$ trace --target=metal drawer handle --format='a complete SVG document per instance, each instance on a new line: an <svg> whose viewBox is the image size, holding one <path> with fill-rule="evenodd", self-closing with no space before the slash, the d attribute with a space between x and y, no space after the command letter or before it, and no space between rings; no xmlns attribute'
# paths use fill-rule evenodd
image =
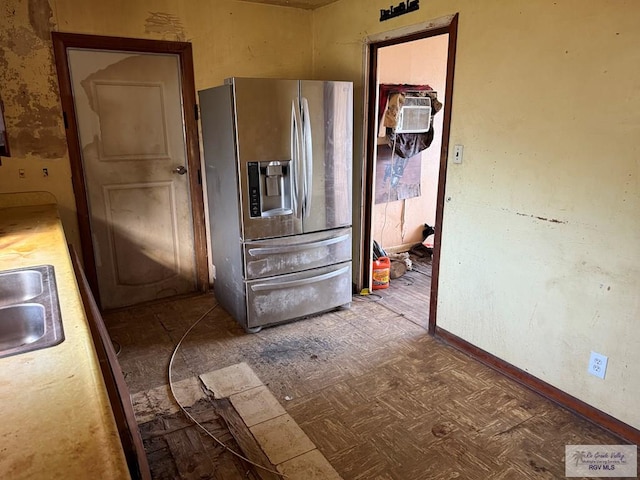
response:
<svg viewBox="0 0 640 480"><path fill-rule="evenodd" d="M264 283L251 285L251 290L255 292L262 291L281 289L300 286L315 283L338 276L348 271L350 267L348 265L337 270L313 277L296 280L277 283Z"/></svg>
<svg viewBox="0 0 640 480"><path fill-rule="evenodd" d="M261 247L249 248L248 253L253 257L261 255L287 253L301 251L313 248L317 248L341 242L349 238L349 234L339 236L319 241L310 242L288 246Z"/></svg>

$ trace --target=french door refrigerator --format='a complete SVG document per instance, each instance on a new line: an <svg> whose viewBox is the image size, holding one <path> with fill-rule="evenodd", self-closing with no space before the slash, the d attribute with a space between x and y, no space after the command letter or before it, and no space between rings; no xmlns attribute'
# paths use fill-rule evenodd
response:
<svg viewBox="0 0 640 480"><path fill-rule="evenodd" d="M351 82L332 82L297 80L230 78L224 85L200 91L199 96L214 274L214 292L218 301L247 331L254 332L265 326L300 318L350 304L352 291L352 243L351 236L353 88Z"/></svg>

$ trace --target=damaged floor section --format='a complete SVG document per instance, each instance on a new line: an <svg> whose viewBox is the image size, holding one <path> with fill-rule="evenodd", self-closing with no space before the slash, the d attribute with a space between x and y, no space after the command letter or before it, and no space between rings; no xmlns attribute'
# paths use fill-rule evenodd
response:
<svg viewBox="0 0 640 480"><path fill-rule="evenodd" d="M132 395L134 409L149 458L154 479L198 478L234 479L253 478L266 480L283 478L272 472L277 472L292 480L340 480L341 478L327 460L246 363L241 363L177 382L173 386L176 399L217 441L205 434L181 412L168 387L159 387ZM228 451L238 452L264 469L247 462ZM224 443L229 449L222 447L219 442Z"/></svg>
<svg viewBox="0 0 640 480"><path fill-rule="evenodd" d="M564 477L564 445L569 444L620 444L620 439L574 415L489 368L430 337L411 312L428 310L428 289L417 287L409 272L379 297L354 297L352 308L262 330L257 334L246 334L222 308L215 308L189 333L176 356L172 370L177 394L224 442L239 448L228 427L243 425L252 435L238 438L244 449L251 437L268 445L275 441L270 432L296 424L300 435L288 445L295 449L293 459L284 460L279 447L257 449L276 467L310 454L322 464L324 458L342 479L420 480L425 479L547 479ZM110 313L104 317L112 339L121 347L119 359L134 401L154 478L213 479L260 478L189 423L171 402L168 391L167 368L172 350L187 329L216 303L212 295L203 295ZM209 377L211 372L237 369L239 364L246 364L261 384L247 383L246 390L231 394Z"/></svg>
<svg viewBox="0 0 640 480"><path fill-rule="evenodd" d="M149 400L145 398L147 391L133 395L134 406L150 467L153 480L194 479L208 479L227 480L244 479L259 480L250 467L206 435L181 412L178 407L167 409L168 397L164 397L160 402L165 404L164 408L157 404L157 409L150 409L141 405ZM208 398L204 397L185 408L191 415L198 419L208 431L231 449L240 450L227 425ZM158 398L160 391L148 391L151 397ZM162 389L167 396L169 389ZM138 418L138 412L143 414Z"/></svg>

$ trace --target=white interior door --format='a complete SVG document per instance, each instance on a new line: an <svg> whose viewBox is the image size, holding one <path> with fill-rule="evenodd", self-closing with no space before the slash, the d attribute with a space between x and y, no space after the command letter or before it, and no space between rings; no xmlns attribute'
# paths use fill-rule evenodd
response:
<svg viewBox="0 0 640 480"><path fill-rule="evenodd" d="M196 290L196 274L193 225L188 177L185 173L187 165L181 89L179 56L172 54L152 54L83 49L67 49L90 215L90 222L102 308L110 309Z"/></svg>

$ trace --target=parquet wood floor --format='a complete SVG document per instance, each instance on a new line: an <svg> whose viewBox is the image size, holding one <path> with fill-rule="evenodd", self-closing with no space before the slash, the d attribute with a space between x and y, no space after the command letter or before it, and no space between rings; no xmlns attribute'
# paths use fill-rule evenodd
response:
<svg viewBox="0 0 640 480"><path fill-rule="evenodd" d="M426 329L428 328L430 294L432 267L430 258L419 257L411 254L412 268L399 278L390 280L388 289L373 290L374 298L381 298L380 306L389 310Z"/></svg>
<svg viewBox="0 0 640 480"><path fill-rule="evenodd" d="M381 296L355 297L351 308L267 329L253 335L246 334L220 307L213 310L190 333L175 358L173 373L175 382L241 362L247 363L345 480L500 479L541 479L564 478L564 444L620 444L616 437L565 410L450 347L430 338L425 330L428 311L427 269L397 278ZM167 367L173 347L193 322L216 303L211 294L124 310L104 315L111 337L121 348L119 359L132 394L167 385ZM181 433L183 438L173 438L174 450L148 425L142 425L152 468L158 474L171 471L175 478L196 478L179 472L182 454L197 459L201 452L189 454L189 443L196 451L201 433ZM200 465L197 478L231 478L231 461L203 440L205 451L214 452L202 460L212 471L209 477ZM155 419L163 425L169 421Z"/></svg>

